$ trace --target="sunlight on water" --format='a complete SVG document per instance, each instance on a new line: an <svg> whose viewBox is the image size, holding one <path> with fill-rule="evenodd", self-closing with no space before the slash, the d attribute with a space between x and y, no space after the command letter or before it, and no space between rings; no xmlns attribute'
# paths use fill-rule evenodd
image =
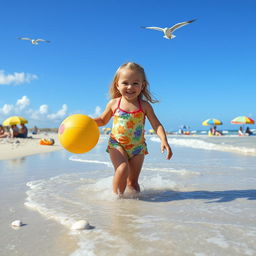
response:
<svg viewBox="0 0 256 256"><path fill-rule="evenodd" d="M64 173L54 176L28 182L27 198L25 205L46 217L55 220L66 227L70 235L78 238L77 250L71 255L140 255L139 251L143 250L143 255L164 255L171 251L173 255L213 255L217 250L219 255L254 255L256 251L255 241L256 231L255 223L256 211L255 169L256 161L255 157L245 155L241 150L240 154L218 150L223 144L218 141L218 145L211 142L191 139L168 138L173 147L174 155L172 161L167 161L160 151L158 140L153 137L147 141L150 154L146 159L141 173L140 182L142 193L136 195L126 191L124 199L118 199L112 193L112 183L113 169L107 153L104 154L107 140L103 138L101 143L91 153L79 155L66 155L69 165L76 164L76 169L71 172L66 169ZM92 226L92 230L76 231L71 231L70 227L78 220L87 220Z"/></svg>

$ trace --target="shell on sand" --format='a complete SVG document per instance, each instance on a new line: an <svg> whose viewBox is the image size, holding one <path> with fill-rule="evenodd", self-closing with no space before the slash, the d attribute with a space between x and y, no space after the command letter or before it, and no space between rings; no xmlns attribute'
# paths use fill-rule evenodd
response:
<svg viewBox="0 0 256 256"><path fill-rule="evenodd" d="M74 230L79 230L90 229L90 225L88 221L86 220L80 220L76 222L72 225L71 229Z"/></svg>
<svg viewBox="0 0 256 256"><path fill-rule="evenodd" d="M21 220L16 220L14 221L10 224L14 227L21 227L23 224Z"/></svg>

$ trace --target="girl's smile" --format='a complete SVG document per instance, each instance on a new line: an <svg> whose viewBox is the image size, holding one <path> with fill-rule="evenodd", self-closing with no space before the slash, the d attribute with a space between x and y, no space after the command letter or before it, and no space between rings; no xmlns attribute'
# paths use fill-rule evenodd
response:
<svg viewBox="0 0 256 256"><path fill-rule="evenodd" d="M120 94L128 100L137 99L137 98L140 94L144 86L143 76L140 73L130 69L125 69L120 72L120 73L117 85L117 89L119 90Z"/></svg>

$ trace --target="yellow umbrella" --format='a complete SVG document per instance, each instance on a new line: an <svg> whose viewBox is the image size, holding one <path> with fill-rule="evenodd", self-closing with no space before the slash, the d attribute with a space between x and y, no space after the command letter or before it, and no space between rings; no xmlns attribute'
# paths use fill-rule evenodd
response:
<svg viewBox="0 0 256 256"><path fill-rule="evenodd" d="M12 116L8 118L3 122L4 127L5 126L9 126L13 125L22 124L28 123L28 122L25 118L18 116Z"/></svg>
<svg viewBox="0 0 256 256"><path fill-rule="evenodd" d="M149 132L150 134L154 134L155 133L154 129L150 129Z"/></svg>
<svg viewBox="0 0 256 256"><path fill-rule="evenodd" d="M105 134L109 134L111 130L111 128L107 127L106 127L102 128L102 129L104 133Z"/></svg>

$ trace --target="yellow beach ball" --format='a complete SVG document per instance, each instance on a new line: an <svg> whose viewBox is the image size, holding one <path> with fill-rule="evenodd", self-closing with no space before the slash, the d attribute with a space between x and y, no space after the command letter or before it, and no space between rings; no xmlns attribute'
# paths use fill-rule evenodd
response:
<svg viewBox="0 0 256 256"><path fill-rule="evenodd" d="M95 121L91 118L85 115L79 114L75 114L66 118L61 124L58 131L58 137L61 144L65 149L73 153L79 154L88 152L95 147L98 141L100 133L99 134L99 129Z"/></svg>

